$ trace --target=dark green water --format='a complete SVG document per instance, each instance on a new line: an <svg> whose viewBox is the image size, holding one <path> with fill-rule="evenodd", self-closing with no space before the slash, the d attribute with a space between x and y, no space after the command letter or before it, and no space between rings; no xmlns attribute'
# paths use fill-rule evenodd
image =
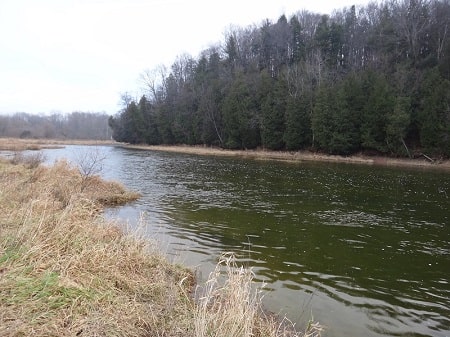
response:
<svg viewBox="0 0 450 337"><path fill-rule="evenodd" d="M281 314L302 325L312 316L326 326L326 336L450 336L450 174L436 171L410 170L344 164L292 163L209 157L108 148L101 148L107 156L104 173L106 177L120 180L128 186L143 193L143 198L134 204L117 210L113 214L134 223L141 212L145 212L149 225L144 229L152 236L161 240L170 257L198 269L205 277L221 252L235 251L243 263L254 268L258 280L266 282L265 305L271 310ZM64 150L50 150L47 155L68 157L81 148L69 147Z"/></svg>

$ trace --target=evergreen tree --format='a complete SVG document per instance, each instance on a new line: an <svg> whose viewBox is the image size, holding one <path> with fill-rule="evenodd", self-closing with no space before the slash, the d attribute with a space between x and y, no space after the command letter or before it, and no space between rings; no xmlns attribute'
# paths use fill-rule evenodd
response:
<svg viewBox="0 0 450 337"><path fill-rule="evenodd" d="M232 149L249 149L257 147L260 143L259 125L256 114L256 108L255 97L251 90L250 86L245 80L244 76L238 76L233 83L228 94L224 99L222 107L224 119L225 147Z"/></svg>
<svg viewBox="0 0 450 337"><path fill-rule="evenodd" d="M404 156L406 155L410 157L411 155L407 146L405 140L410 124L410 114L411 106L410 99L411 98L407 97L400 96L395 99L394 109L388 112L387 116L386 135L386 140L388 148L391 152L395 154Z"/></svg>
<svg viewBox="0 0 450 337"><path fill-rule="evenodd" d="M157 112L156 117L158 128L158 130L162 144L175 144L175 138L172 131L172 126L173 120L171 115L171 111L170 107L166 104L159 104Z"/></svg>
<svg viewBox="0 0 450 337"><path fill-rule="evenodd" d="M343 86L338 84L328 87L323 87L319 92L314 110L313 123L314 133L317 147L331 154L350 154L358 149L359 129L358 131L359 120L355 115L353 108L349 103L351 100L347 101L346 92Z"/></svg>
<svg viewBox="0 0 450 337"><path fill-rule="evenodd" d="M305 148L311 145L312 136L311 131L311 108L309 94L303 92L303 95L296 97L292 96L288 96L286 106L286 126L284 136L284 140L287 150L297 150Z"/></svg>
<svg viewBox="0 0 450 337"><path fill-rule="evenodd" d="M263 75L261 93L267 93L262 101L261 107L262 117L261 138L263 147L273 150L281 150L284 146L284 142L283 137L285 129L285 123L284 119L286 108L286 94L287 90L284 85L285 81L279 81L273 80Z"/></svg>
<svg viewBox="0 0 450 337"><path fill-rule="evenodd" d="M291 48L290 63L295 64L299 62L305 58L305 54L306 52L304 42L302 36L302 28L297 16L293 15L289 22L291 33L290 50Z"/></svg>
<svg viewBox="0 0 450 337"><path fill-rule="evenodd" d="M153 108L151 104L144 95L141 98L138 105L138 109L139 109L144 118L144 124L146 128L145 133L145 139L144 141L148 144L155 145L160 143L160 137Z"/></svg>
<svg viewBox="0 0 450 337"><path fill-rule="evenodd" d="M366 78L366 82L364 86L368 93L366 105L365 105L362 116L361 133L362 144L363 148L384 153L387 151L386 136L387 114L394 109L395 102L392 91L384 77L373 72L369 72Z"/></svg>
<svg viewBox="0 0 450 337"><path fill-rule="evenodd" d="M320 149L330 152L331 148L330 141L332 137L333 129L333 115L332 111L334 102L333 101L333 96L330 88L324 85L319 88L319 89L313 111L312 118L313 144L314 147Z"/></svg>
<svg viewBox="0 0 450 337"><path fill-rule="evenodd" d="M450 81L441 77L437 69L432 69L427 73L422 85L421 92L422 100L419 114L420 130L420 135L421 143L425 150L437 154L450 155Z"/></svg>
<svg viewBox="0 0 450 337"><path fill-rule="evenodd" d="M332 127L331 138L329 141L329 145L328 152L335 154L350 154L358 148L358 138L357 122L354 118L352 107L347 103L344 88L337 86L330 95L330 101L332 117Z"/></svg>
<svg viewBox="0 0 450 337"><path fill-rule="evenodd" d="M349 74L341 86L340 93L338 90L338 95L340 99L341 108L340 113L343 115L335 117L335 122L341 133L345 134L345 138L347 139L347 145L345 150L343 153L347 154L358 151L361 146L361 124L362 116L367 100L367 93L365 90L363 82L359 73Z"/></svg>
<svg viewBox="0 0 450 337"><path fill-rule="evenodd" d="M334 72L338 66L342 66L343 64L342 54L343 54L342 48L343 44L343 27L335 22L330 23L330 19L328 15L323 15L321 20L317 28L315 39L316 39L318 48L320 49L324 63L327 65L328 69Z"/></svg>
<svg viewBox="0 0 450 337"><path fill-rule="evenodd" d="M145 143L146 138L147 126L143 115L141 111L133 100L128 107L126 113L127 115L126 132L128 142L134 144Z"/></svg>

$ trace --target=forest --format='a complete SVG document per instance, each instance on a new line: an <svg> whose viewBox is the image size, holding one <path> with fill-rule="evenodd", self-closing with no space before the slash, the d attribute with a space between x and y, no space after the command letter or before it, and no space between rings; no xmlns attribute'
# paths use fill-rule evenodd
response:
<svg viewBox="0 0 450 337"><path fill-rule="evenodd" d="M342 155L361 153L405 157L412 157L422 153L439 158L450 157L450 0L392 0L336 10L330 15L321 15L302 10L288 18L284 14L275 22L266 19L258 25L228 28L222 41L203 50L196 58L186 54L178 56L169 69L161 65L140 75L146 88L145 95L139 98L123 95L123 108L109 120L115 140L128 143L205 145L231 149L309 150Z"/></svg>
<svg viewBox="0 0 450 337"><path fill-rule="evenodd" d="M108 124L108 120L110 116L104 113L78 112L73 112L69 114L54 113L50 115L36 115L24 113L17 113L10 115L0 115L0 137L23 138L23 139L32 138L60 139L83 140L111 140L112 132Z"/></svg>

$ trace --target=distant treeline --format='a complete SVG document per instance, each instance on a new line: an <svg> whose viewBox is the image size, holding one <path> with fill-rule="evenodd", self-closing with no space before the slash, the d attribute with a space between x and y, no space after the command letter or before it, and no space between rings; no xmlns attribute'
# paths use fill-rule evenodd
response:
<svg viewBox="0 0 450 337"><path fill-rule="evenodd" d="M111 130L108 124L109 115L102 113L74 112L66 115L60 114L53 114L49 116L41 115L35 115L24 113L19 113L4 116L0 115L0 137L29 138L68 139L111 140Z"/></svg>
<svg viewBox="0 0 450 337"><path fill-rule="evenodd" d="M109 120L115 140L133 143L164 144L204 144L233 149L250 149L260 147L276 150L312 149L335 154L349 154L361 152L401 156L411 156L420 151L436 156L450 157L450 0L391 0L380 3L371 3L362 8L350 7L336 12L331 16L302 11L287 19L283 14L276 22L264 21L258 26L230 28L225 35L224 41L203 51L197 59L187 55L179 56L169 70L162 66L141 75L149 93L136 101L124 96L124 108Z"/></svg>

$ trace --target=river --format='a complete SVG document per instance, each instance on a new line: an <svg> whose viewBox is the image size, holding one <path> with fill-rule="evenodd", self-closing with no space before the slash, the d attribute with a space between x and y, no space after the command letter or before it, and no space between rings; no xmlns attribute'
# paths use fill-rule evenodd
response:
<svg viewBox="0 0 450 337"><path fill-rule="evenodd" d="M142 198L131 205L108 211L106 215L117 217L135 227L140 217L146 218L140 228L150 237L159 241L171 260L182 263L198 271L205 278L222 252L234 251L243 264L253 268L257 281L266 283L264 304L269 310L287 317L300 326L312 317L326 327L326 337L363 336L450 336L450 174L440 171L329 163L290 163L233 158L213 157L126 149L118 147L97 147L104 158L102 174L105 178L119 180L129 188L142 193ZM44 150L48 163L64 156L75 162L85 151L93 151L92 147L68 146L63 149Z"/></svg>

